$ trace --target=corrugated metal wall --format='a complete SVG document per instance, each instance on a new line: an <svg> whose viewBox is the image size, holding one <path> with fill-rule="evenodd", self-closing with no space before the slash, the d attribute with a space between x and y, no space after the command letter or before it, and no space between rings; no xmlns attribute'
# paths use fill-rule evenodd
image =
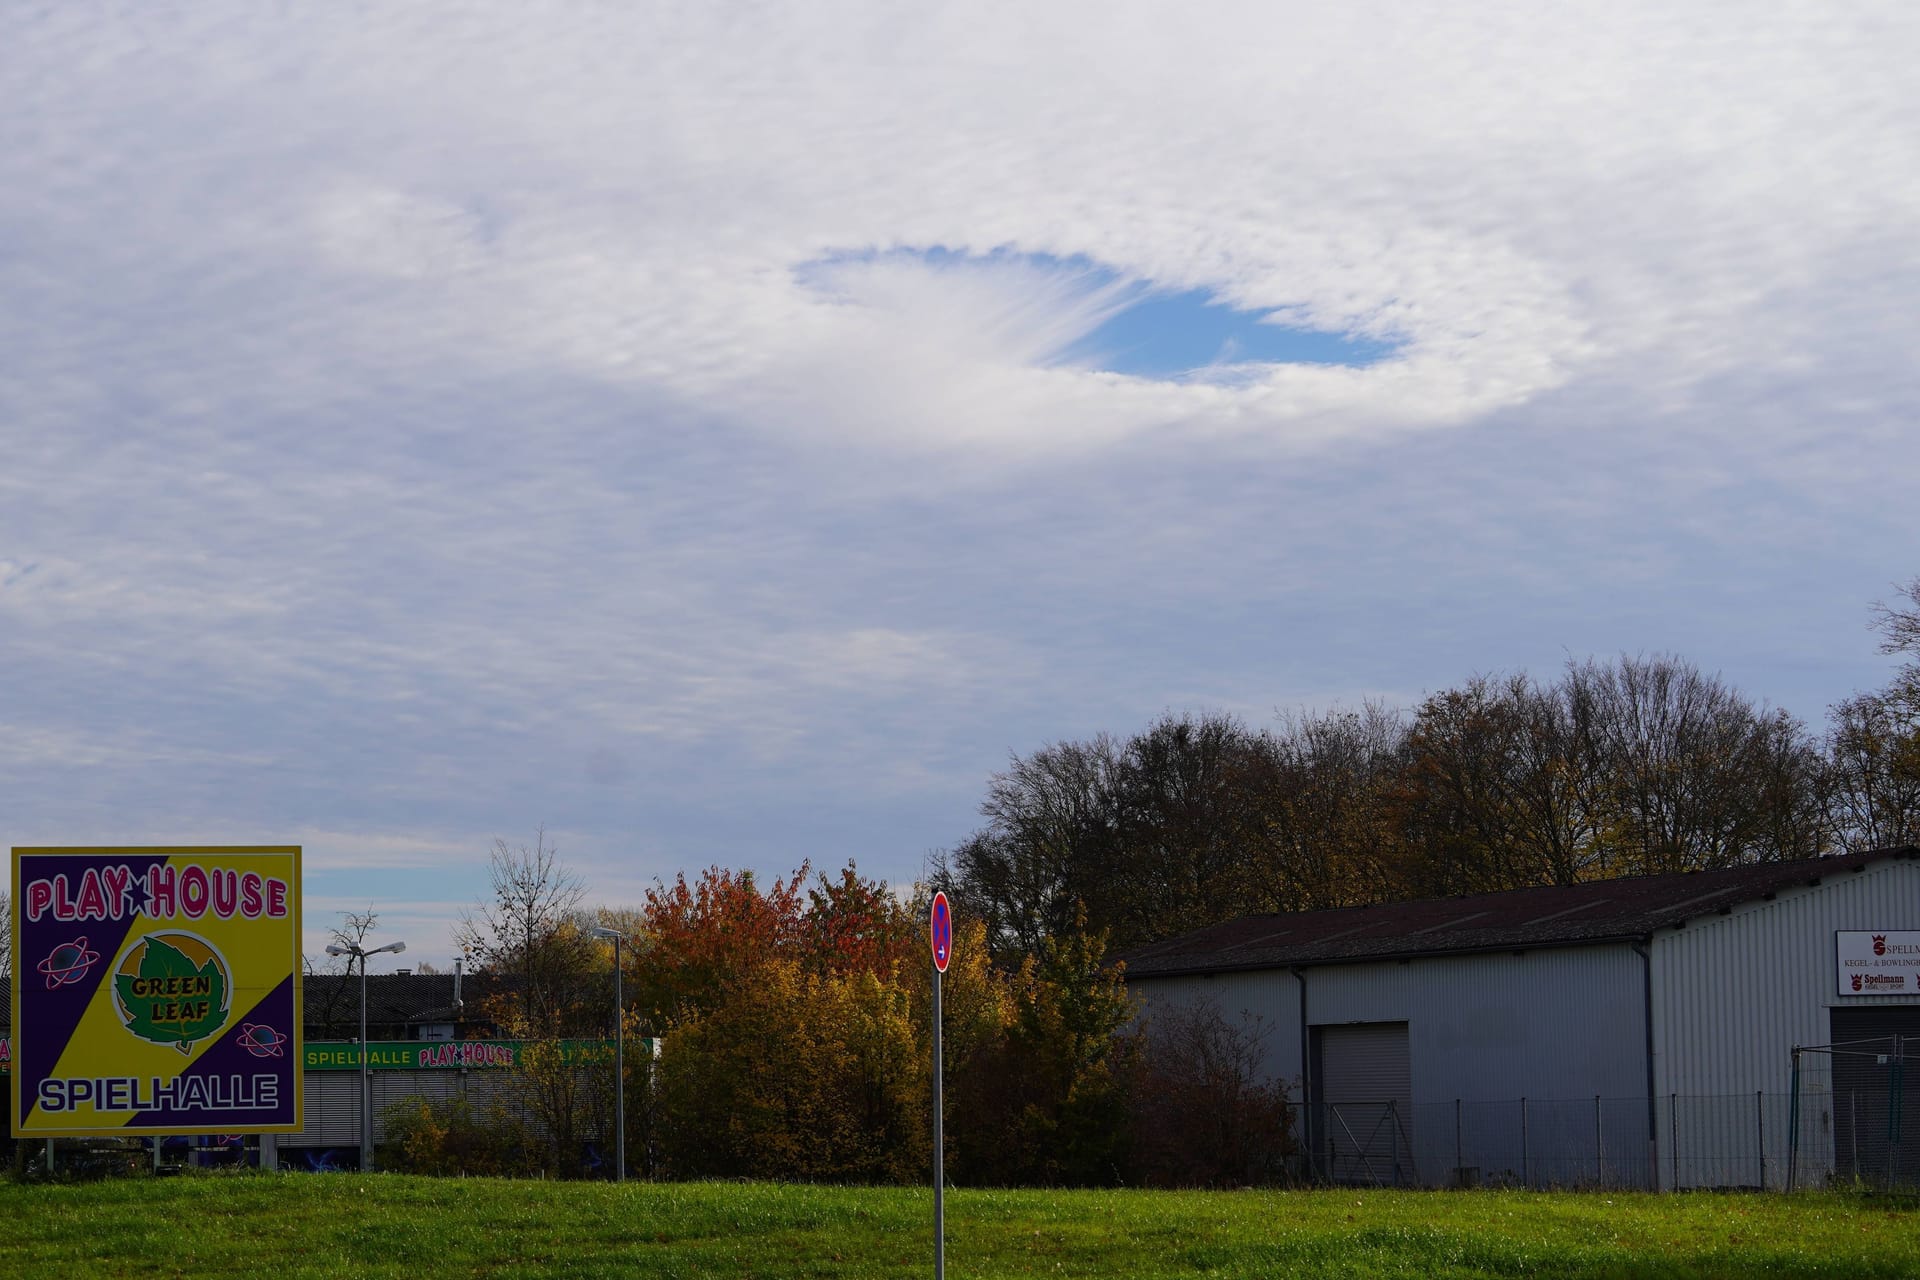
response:
<svg viewBox="0 0 1920 1280"><path fill-rule="evenodd" d="M1644 978L1640 959L1627 945L1619 944L1334 966L1306 971L1308 1023L1407 1021L1412 1072L1412 1113L1409 1123L1420 1180L1428 1184L1580 1182L1598 1180L1640 1185L1648 1176L1644 1025Z"/></svg>
<svg viewBox="0 0 1920 1280"><path fill-rule="evenodd" d="M1643 1184L1650 1178L1645 1062L1644 977L1641 959L1626 944L1338 965L1305 969L1307 1023L1313 1026L1391 1022L1408 1023L1414 1153L1423 1183L1592 1181ZM1299 985L1289 971L1133 980L1132 990L1152 1005L1212 998L1230 1018L1245 1009L1272 1029L1266 1046L1271 1078L1289 1083L1294 1099L1302 1099Z"/></svg>
<svg viewBox="0 0 1920 1280"><path fill-rule="evenodd" d="M1348 1022L1407 1021L1410 1027L1416 1105L1466 1100L1645 1096L1643 982L1639 958L1625 944L1344 965L1307 970L1307 1021L1315 1025Z"/></svg>
<svg viewBox="0 0 1920 1280"><path fill-rule="evenodd" d="M1828 1042L1830 1007L1916 1003L1904 997L1842 997L1837 994L1834 935L1839 930L1920 928L1920 863L1900 861L1824 876L1821 882L1656 935L1653 943L1656 1071L1661 1133L1672 1158L1663 1158L1663 1186L1785 1185L1792 1049ZM1833 1115L1824 1062L1810 1061L1804 1076L1798 1182L1815 1184L1832 1166Z"/></svg>
<svg viewBox="0 0 1920 1280"><path fill-rule="evenodd" d="M1155 1005L1166 1007L1212 1001L1229 1021L1238 1023L1243 1016L1257 1020L1258 1032L1263 1038L1265 1077L1289 1086L1291 1095L1298 1099L1304 1069L1299 1033L1298 985L1287 970L1268 971L1170 978L1129 978L1129 991L1144 1003L1144 1015L1150 1022Z"/></svg>

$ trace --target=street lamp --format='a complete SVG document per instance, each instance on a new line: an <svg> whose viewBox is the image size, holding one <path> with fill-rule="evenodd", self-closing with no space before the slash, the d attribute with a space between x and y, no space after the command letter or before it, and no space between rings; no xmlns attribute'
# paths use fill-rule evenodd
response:
<svg viewBox="0 0 1920 1280"><path fill-rule="evenodd" d="M627 939L624 933L605 926L595 926L592 931L594 937L612 940L614 951L614 997L616 1021L616 1058L615 1063L616 1107L616 1181L624 1181L626 1169L624 1107L625 1088L623 1062L624 1026L624 1011L622 985L621 945Z"/></svg>
<svg viewBox="0 0 1920 1280"><path fill-rule="evenodd" d="M361 1171L371 1171L373 1167L373 1150L369 1079L367 1030L367 960L370 956L385 953L398 954L404 952L406 944L401 940L368 951L355 943L343 945L331 944L326 947L327 955L357 957L360 962L360 1077Z"/></svg>

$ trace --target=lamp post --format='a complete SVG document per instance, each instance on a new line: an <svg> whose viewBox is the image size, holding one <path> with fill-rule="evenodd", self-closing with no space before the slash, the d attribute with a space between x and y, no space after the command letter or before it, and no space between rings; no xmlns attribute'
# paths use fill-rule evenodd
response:
<svg viewBox="0 0 1920 1280"><path fill-rule="evenodd" d="M373 1153L367 1031L367 960L370 956L385 953L404 953L406 943L397 941L370 950L364 949L356 943L343 945L331 944L326 947L327 955L357 957L360 964L360 1076L361 1168L363 1172L373 1170Z"/></svg>
<svg viewBox="0 0 1920 1280"><path fill-rule="evenodd" d="M616 1181L624 1181L626 1169L624 1107L624 1077L623 1056L624 1034L624 1010L622 984L621 945L626 939L625 933L603 926L595 926L592 932L595 937L612 940L614 951L614 998L616 1026L615 1092L616 1098Z"/></svg>

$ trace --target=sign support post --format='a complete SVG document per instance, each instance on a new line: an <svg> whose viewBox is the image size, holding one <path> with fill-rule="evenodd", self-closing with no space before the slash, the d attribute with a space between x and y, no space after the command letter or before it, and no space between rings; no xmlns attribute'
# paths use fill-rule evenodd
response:
<svg viewBox="0 0 1920 1280"><path fill-rule="evenodd" d="M950 958L952 939L951 909L944 892L936 892L930 914L930 938L933 962L932 989L933 1127L934 1216L935 1236L934 1271L935 1280L944 1280L944 1117L943 1094L942 997L942 980Z"/></svg>
<svg viewBox="0 0 1920 1280"><path fill-rule="evenodd" d="M933 1019L932 1046L934 1069L933 1077L934 1145L935 1280L944 1280L944 1134L943 1111L942 972L936 965L933 976L932 1015Z"/></svg>

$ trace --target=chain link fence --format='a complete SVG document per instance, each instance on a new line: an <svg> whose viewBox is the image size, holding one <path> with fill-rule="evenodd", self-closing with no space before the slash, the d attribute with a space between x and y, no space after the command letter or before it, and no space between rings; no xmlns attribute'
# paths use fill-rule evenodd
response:
<svg viewBox="0 0 1920 1280"><path fill-rule="evenodd" d="M1920 1188L1920 1136L1905 1118L1905 1074L1898 1054L1860 1050L1845 1054L1839 1073L1806 1050L1793 1092L1635 1097L1457 1099L1441 1103L1357 1102L1296 1106L1297 1173L1308 1181L1379 1186L1674 1190L1695 1189L1790 1189L1852 1186Z"/></svg>

